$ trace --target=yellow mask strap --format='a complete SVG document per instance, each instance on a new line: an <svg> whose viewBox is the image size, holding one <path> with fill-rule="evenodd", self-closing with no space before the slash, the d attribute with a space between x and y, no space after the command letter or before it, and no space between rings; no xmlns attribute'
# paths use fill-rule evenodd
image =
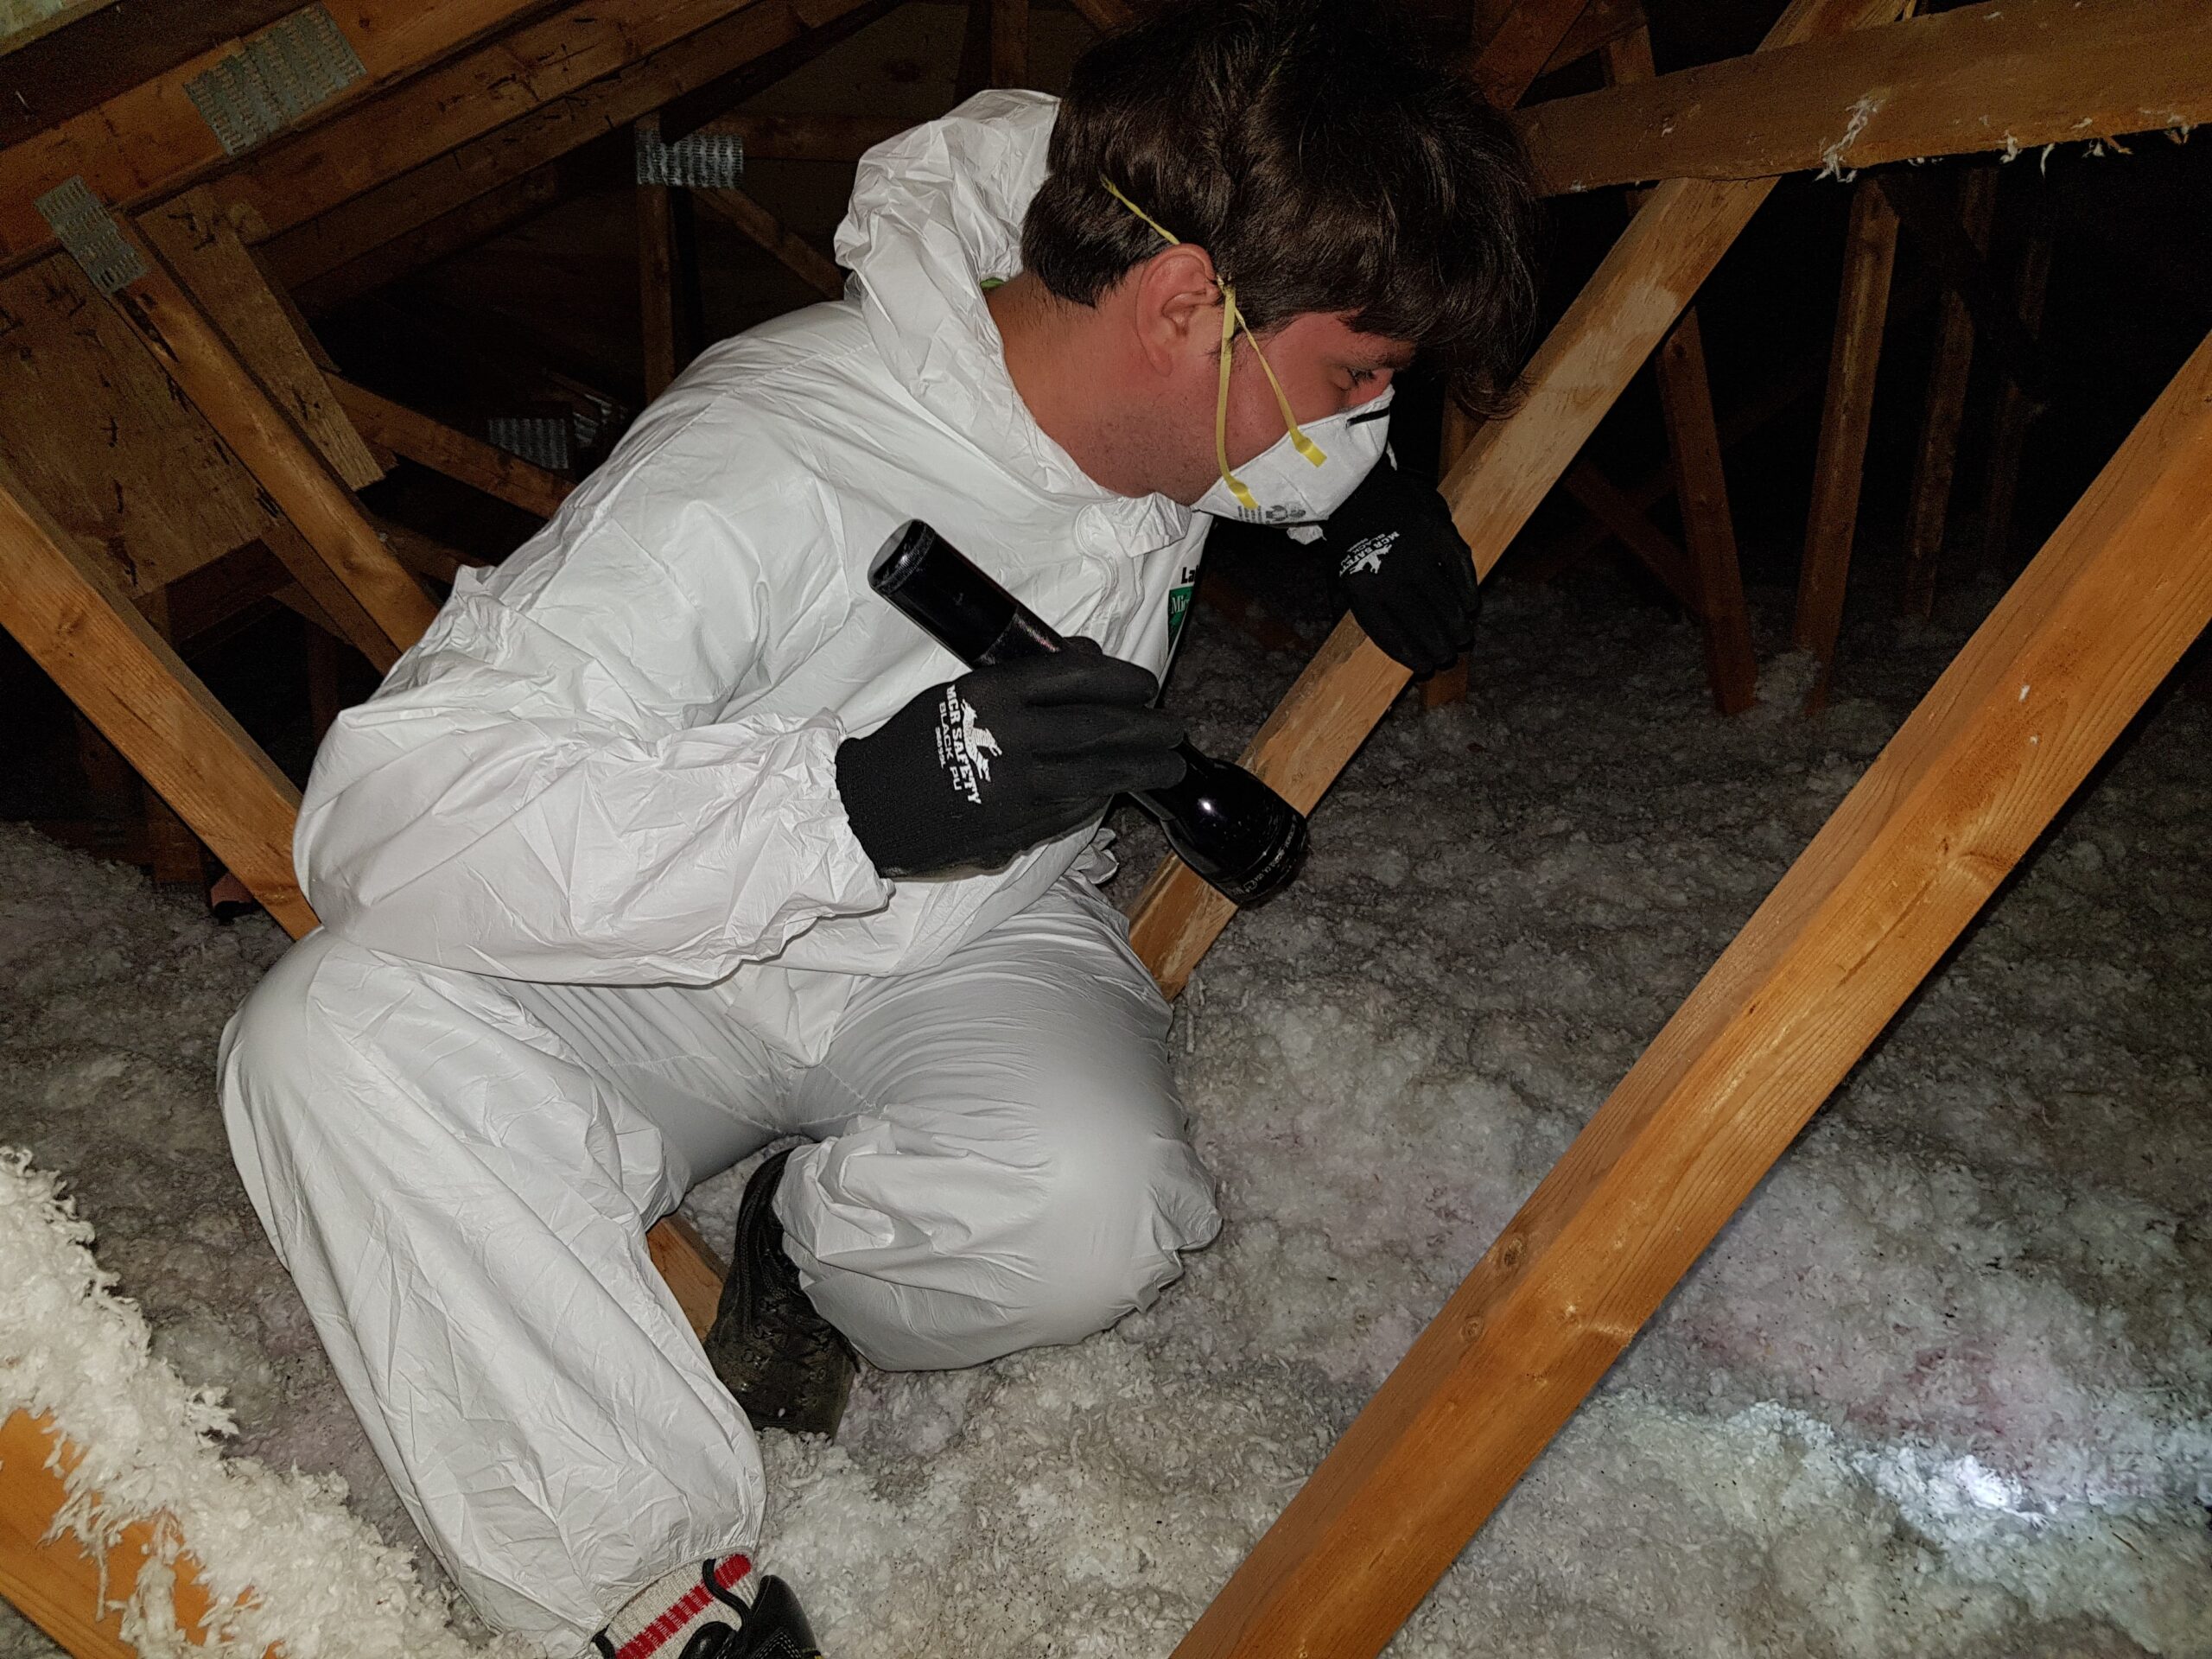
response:
<svg viewBox="0 0 2212 1659"><path fill-rule="evenodd" d="M1233 284L1216 279L1223 297L1224 317L1216 424L1217 467L1232 496L1247 510L1257 512L1257 503L1249 489L1231 471L1227 461L1226 425L1235 332L1242 327L1275 398L1294 450L1317 468L1325 461L1325 453L1301 431L1281 385L1236 302ZM1171 245L1181 245L1181 240L1134 202L1109 180L1102 175L1099 181L1109 194Z"/></svg>

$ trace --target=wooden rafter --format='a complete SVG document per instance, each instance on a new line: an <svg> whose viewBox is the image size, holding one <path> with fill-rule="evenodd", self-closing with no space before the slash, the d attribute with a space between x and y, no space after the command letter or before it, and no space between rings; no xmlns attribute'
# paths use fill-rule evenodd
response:
<svg viewBox="0 0 2212 1659"><path fill-rule="evenodd" d="M268 180L237 186L259 209L269 239L264 250L275 273L294 288L466 205L744 65L796 43L833 38L835 20L864 9L874 0L743 0L734 7L724 0L720 20L611 73L524 109L511 96L495 103L481 96L471 104L476 135L424 158L419 146L367 153L376 159L358 161L349 176L363 181L347 198L333 200L327 186L316 196L279 202ZM324 142L350 145L375 143L371 132L335 122ZM381 126L396 119L390 112L363 111ZM289 170L299 166L297 158L270 157Z"/></svg>
<svg viewBox="0 0 2212 1659"><path fill-rule="evenodd" d="M0 265L10 269L53 248L54 234L35 204L38 197L75 175L103 202L130 208L194 182L223 167L228 160L219 140L184 92L188 82L237 52L245 41L232 39L57 126L0 151ZM536 0L448 0L429 6L415 0L356 0L342 10L340 26L367 73L331 104L350 103L496 28L536 3Z"/></svg>
<svg viewBox="0 0 2212 1659"><path fill-rule="evenodd" d="M1772 181L1675 180L1656 188L1526 368L1523 401L1513 416L1480 427L1442 486L1481 574L1488 572L1772 188ZM1246 749L1245 762L1300 809L1310 810L1403 689L1408 676L1345 619ZM1170 995L1178 994L1235 910L1229 902L1172 857L1160 867L1141 896L1132 923L1132 944ZM1897 0L1796 0L1768 36L1774 46L1895 16Z"/></svg>
<svg viewBox="0 0 2212 1659"><path fill-rule="evenodd" d="M442 62L407 84L269 149L234 171L226 181L226 195L249 207L271 232L287 229L614 73L749 5L746 0L582 0L508 31L474 50Z"/></svg>
<svg viewBox="0 0 2212 1659"><path fill-rule="evenodd" d="M1290 1653L1362 1659L1378 1651L1989 898L2212 616L2212 337L2193 355L2057 531L1408 1354L1186 1638L1176 1659L1275 1659Z"/></svg>
<svg viewBox="0 0 2212 1659"><path fill-rule="evenodd" d="M2200 124L2212 118L2212 0L1990 0L1853 35L1683 70L1650 82L1548 102L1524 112L1521 130L1548 188L1560 192L1668 178L1751 179L1827 166L1849 168L1924 156L2010 150Z"/></svg>

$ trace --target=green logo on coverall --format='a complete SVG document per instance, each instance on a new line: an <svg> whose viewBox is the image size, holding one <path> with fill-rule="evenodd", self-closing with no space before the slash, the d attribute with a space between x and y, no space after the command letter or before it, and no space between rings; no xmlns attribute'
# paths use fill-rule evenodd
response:
<svg viewBox="0 0 2212 1659"><path fill-rule="evenodd" d="M1173 658L1188 614L1194 589L1197 570L1195 567L1186 567L1182 573L1182 579L1170 591L1167 618L1169 636L1168 656Z"/></svg>

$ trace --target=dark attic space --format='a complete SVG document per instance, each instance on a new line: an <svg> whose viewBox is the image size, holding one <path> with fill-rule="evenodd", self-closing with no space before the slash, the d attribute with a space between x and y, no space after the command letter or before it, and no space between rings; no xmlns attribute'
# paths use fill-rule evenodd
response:
<svg viewBox="0 0 2212 1659"><path fill-rule="evenodd" d="M0 1656L569 1659L2212 1659L2212 147L2210 0L0 0Z"/></svg>

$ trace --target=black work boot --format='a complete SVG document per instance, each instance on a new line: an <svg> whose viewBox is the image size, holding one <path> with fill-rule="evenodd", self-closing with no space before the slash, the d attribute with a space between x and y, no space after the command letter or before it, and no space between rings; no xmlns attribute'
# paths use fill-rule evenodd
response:
<svg viewBox="0 0 2212 1659"><path fill-rule="evenodd" d="M679 1659L823 1659L807 1620L789 1586L779 1577L765 1577L753 1602L736 1614L741 1622L735 1629L720 1623L709 1624L692 1635Z"/></svg>
<svg viewBox="0 0 2212 1659"><path fill-rule="evenodd" d="M639 1592L592 1641L598 1659L821 1659L817 1645L793 1592L782 1579L754 1576L749 1559L740 1552L675 1569Z"/></svg>
<svg viewBox="0 0 2212 1659"><path fill-rule="evenodd" d="M815 1310L801 1285L798 1272L784 1249L783 1229L773 1213L772 1202L790 1154L788 1150L769 1158L751 1177L741 1201L729 1272L715 1321L703 1342L710 1363L755 1427L834 1436L849 1395L857 1361L842 1336Z"/></svg>

